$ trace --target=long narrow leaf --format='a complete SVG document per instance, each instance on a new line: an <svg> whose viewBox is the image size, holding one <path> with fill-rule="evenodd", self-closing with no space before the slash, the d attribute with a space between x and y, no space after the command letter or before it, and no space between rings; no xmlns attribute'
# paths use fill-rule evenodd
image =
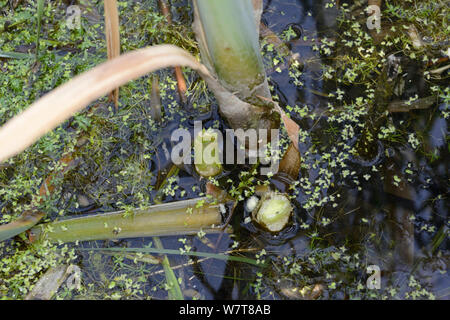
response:
<svg viewBox="0 0 450 320"><path fill-rule="evenodd" d="M171 267L168 259L167 256L164 256L162 263L164 270L166 278L166 281L169 287L169 299L174 300L184 300L184 297L178 282L177 278L174 273ZM156 248L160 250L164 250L162 243L158 237L154 237L153 240L155 243Z"/></svg>
<svg viewBox="0 0 450 320"><path fill-rule="evenodd" d="M41 225L34 227L31 231L31 240L46 239L53 242L68 242L94 240L117 239L139 237L194 234L201 230L216 231L222 230L218 226L222 223L222 219L220 211L220 205L207 204L205 198L199 198L183 201L155 205L145 209L136 209L132 216L124 217L124 211L91 215L52 222L46 225ZM203 206L197 208L197 204L202 201L205 202ZM49 232L43 232L48 228Z"/></svg>
<svg viewBox="0 0 450 320"><path fill-rule="evenodd" d="M0 226L0 242L13 237L31 228L42 219L45 215L44 213L40 212L33 213L27 212L20 217L16 220L10 223Z"/></svg>
<svg viewBox="0 0 450 320"><path fill-rule="evenodd" d="M37 3L37 28L36 47L36 60L39 56L40 42L41 30L41 23L43 15L44 7L44 0L38 0Z"/></svg>
<svg viewBox="0 0 450 320"><path fill-rule="evenodd" d="M227 260L245 263L254 265L259 266L264 266L264 264L254 259L249 258L223 254L203 252L189 251L191 252L182 252L179 250L169 249L147 248L86 248L81 250L107 251L122 252L134 252L160 254L164 254L181 255L203 257L216 259L228 261Z"/></svg>

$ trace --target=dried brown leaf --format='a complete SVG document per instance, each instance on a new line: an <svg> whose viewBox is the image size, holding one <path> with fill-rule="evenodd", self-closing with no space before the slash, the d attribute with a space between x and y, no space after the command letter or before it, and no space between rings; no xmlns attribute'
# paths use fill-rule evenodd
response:
<svg viewBox="0 0 450 320"><path fill-rule="evenodd" d="M279 172L285 173L287 175L292 179L295 180L297 179L299 174L301 162L301 159L300 154L296 147L295 147L293 143L291 143L285 153L279 165Z"/></svg>
<svg viewBox="0 0 450 320"><path fill-rule="evenodd" d="M92 101L106 94L115 88L150 72L167 67L182 66L189 67L195 70L211 85L216 89L222 88L205 67L186 51L172 45L159 45L127 53L102 64L76 77L47 94L35 102L27 109L9 121L0 128L0 162L4 161L10 157L22 151L45 134L82 109Z"/></svg>
<svg viewBox="0 0 450 320"><path fill-rule="evenodd" d="M290 138L292 143L297 150L298 150L298 136L300 128L298 124L287 116L286 114L276 102L270 99L266 98L262 96L257 96L260 98L273 104L275 109L280 115L284 125Z"/></svg>

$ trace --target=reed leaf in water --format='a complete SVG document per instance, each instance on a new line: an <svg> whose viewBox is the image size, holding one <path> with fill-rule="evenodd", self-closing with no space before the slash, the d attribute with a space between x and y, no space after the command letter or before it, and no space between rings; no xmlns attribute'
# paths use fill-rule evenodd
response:
<svg viewBox="0 0 450 320"><path fill-rule="evenodd" d="M27 109L6 123L0 130L0 162L4 161L10 157L22 151L45 134L82 109L92 101L106 94L115 88L139 77L162 68L179 65L189 67L197 71L208 83L212 90L222 90L222 98L233 104L234 99L232 94L227 94L205 67L186 51L175 46L169 45L159 45L134 51L120 56L102 64L76 77L47 94L35 102Z"/></svg>

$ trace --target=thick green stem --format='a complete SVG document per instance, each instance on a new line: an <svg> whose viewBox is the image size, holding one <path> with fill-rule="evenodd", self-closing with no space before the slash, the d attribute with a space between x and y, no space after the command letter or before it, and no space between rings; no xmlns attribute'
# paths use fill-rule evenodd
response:
<svg viewBox="0 0 450 320"><path fill-rule="evenodd" d="M212 204L206 203L206 198L199 198L190 200L152 206L146 209L142 209L134 211L131 217L124 217L124 211L82 217L52 222L48 224L40 225L32 229L32 240L41 239L47 239L53 242L61 241L66 242L93 240L116 239L138 237L194 234L202 230L206 232L214 230L219 231L222 220L220 204Z"/></svg>

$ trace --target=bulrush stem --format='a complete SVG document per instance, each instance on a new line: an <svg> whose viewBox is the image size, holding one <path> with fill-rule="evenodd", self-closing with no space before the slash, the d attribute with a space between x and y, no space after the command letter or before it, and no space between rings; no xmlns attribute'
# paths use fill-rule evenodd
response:
<svg viewBox="0 0 450 320"><path fill-rule="evenodd" d="M124 211L113 212L57 221L37 226L32 229L30 239L33 241L46 239L52 242L62 241L67 242L94 240L117 239L139 237L195 234L201 230L205 232L221 231L222 218L220 204L211 204L206 202L206 198L199 198L189 200L155 205L145 209L136 209L130 217L124 217ZM202 206L197 205L204 202Z"/></svg>
<svg viewBox="0 0 450 320"><path fill-rule="evenodd" d="M260 89L257 93L266 96L267 92L265 72L260 52L258 32L255 23L253 7L251 0L195 0L194 4L199 18L203 33L204 46L206 46L202 52L202 57L207 60L218 76L223 86L232 92L237 92L238 97L245 99L253 96L257 87L263 85L264 95Z"/></svg>

